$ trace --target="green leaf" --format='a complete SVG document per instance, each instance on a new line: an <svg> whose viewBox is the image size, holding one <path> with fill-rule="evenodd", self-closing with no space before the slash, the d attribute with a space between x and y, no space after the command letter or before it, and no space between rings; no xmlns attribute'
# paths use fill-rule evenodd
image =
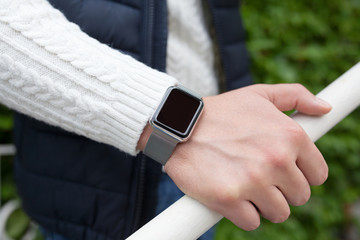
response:
<svg viewBox="0 0 360 240"><path fill-rule="evenodd" d="M29 225L30 221L26 214L20 209L17 209L11 214L7 222L6 227L6 231L9 237L13 238L14 239L20 239L20 238L25 232Z"/></svg>

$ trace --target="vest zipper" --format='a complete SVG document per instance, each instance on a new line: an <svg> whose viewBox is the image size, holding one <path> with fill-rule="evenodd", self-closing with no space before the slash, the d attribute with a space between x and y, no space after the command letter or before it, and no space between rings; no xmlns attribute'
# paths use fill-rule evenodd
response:
<svg viewBox="0 0 360 240"><path fill-rule="evenodd" d="M141 217L143 205L144 196L145 188L146 167L146 164L147 160L145 155L141 155L140 158L140 165L138 175L138 179L136 193L136 198L135 202L134 215L132 227L132 232L134 232L139 228L140 228Z"/></svg>
<svg viewBox="0 0 360 240"><path fill-rule="evenodd" d="M218 33L219 25L217 20L214 16L215 9L213 5L214 4L212 0L203 0L202 2L205 16L208 21L208 28L211 38L213 41L214 47L215 63L215 67L217 71L217 74L219 82L219 92L221 93L226 91L227 90L226 83L226 65L222 59L224 55L224 50L221 44L219 43L220 41Z"/></svg>
<svg viewBox="0 0 360 240"><path fill-rule="evenodd" d="M153 61L153 41L154 21L154 16L155 4L154 0L147 0L145 6L147 10L146 23L146 31L145 40L146 38L145 46L144 63L149 66L152 67Z"/></svg>
<svg viewBox="0 0 360 240"><path fill-rule="evenodd" d="M135 206L134 211L134 215L132 227L132 232L134 232L141 227L141 221L143 206L145 189L146 171L147 159L145 155L140 155L140 165L138 175L138 180L137 184ZM146 21L145 34L145 50L143 62L148 66L152 66L153 62L153 40L154 22L155 4L154 0L145 0L145 12L146 16L145 17Z"/></svg>

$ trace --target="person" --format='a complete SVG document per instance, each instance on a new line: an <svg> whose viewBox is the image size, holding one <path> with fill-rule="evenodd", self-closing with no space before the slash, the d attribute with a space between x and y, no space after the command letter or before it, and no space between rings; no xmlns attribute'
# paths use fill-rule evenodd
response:
<svg viewBox="0 0 360 240"><path fill-rule="evenodd" d="M223 215L239 227L250 231L260 225L260 215L274 222L283 222L290 215L289 204L302 205L310 198L310 185L321 185L327 178L328 169L322 155L300 127L281 111L295 109L306 114L321 115L330 111L331 107L298 84L262 85L245 86L251 84L248 59L244 42L244 34L238 9L238 1L175 1L106 1L50 0L51 6L46 0L0 0L0 102L21 113L15 116L15 141L18 153L15 161L16 181L25 211L43 228L49 239L124 239L180 195L169 180L168 175L183 192ZM153 131L148 123L168 88L181 84L203 95L204 110L188 141L178 144L162 170L161 165L142 154ZM225 89L230 91L219 94Z"/></svg>

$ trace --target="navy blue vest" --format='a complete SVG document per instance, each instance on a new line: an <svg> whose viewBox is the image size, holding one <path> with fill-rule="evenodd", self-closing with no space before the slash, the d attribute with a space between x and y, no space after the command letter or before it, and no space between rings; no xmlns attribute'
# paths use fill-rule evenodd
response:
<svg viewBox="0 0 360 240"><path fill-rule="evenodd" d="M45 124L20 114L15 115L15 141L18 152L15 163L15 178L25 211L37 222L48 230L58 233L68 238L77 240L122 239L129 235L153 217L157 199L157 187L161 169L160 165L140 154L136 157L132 157L114 148ZM160 71L165 71L166 44L167 38L167 9L165 0L49 0L54 7L62 11L69 20L79 25L84 32L102 42L131 56ZM250 84L249 63L244 41L244 33L239 12L238 0L208 0L209 5L226 80L227 89L234 89Z"/></svg>

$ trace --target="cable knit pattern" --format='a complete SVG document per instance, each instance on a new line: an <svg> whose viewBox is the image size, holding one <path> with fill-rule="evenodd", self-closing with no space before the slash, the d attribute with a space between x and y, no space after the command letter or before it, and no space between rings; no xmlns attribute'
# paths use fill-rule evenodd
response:
<svg viewBox="0 0 360 240"><path fill-rule="evenodd" d="M38 119L101 142L109 144L131 154L136 154L136 145L144 127L160 101L167 87L176 84L176 79L152 69L125 55L91 38L81 31L77 25L68 22L60 12L52 8L46 0L0 0L0 101L10 107Z"/></svg>
<svg viewBox="0 0 360 240"><path fill-rule="evenodd" d="M167 73L176 78L185 86L204 96L215 95L218 93L218 83L214 69L214 56L213 47L210 35L207 29L204 15L202 7L202 1L196 0L178 1L180 0L167 0L169 15L169 29L167 51Z"/></svg>

